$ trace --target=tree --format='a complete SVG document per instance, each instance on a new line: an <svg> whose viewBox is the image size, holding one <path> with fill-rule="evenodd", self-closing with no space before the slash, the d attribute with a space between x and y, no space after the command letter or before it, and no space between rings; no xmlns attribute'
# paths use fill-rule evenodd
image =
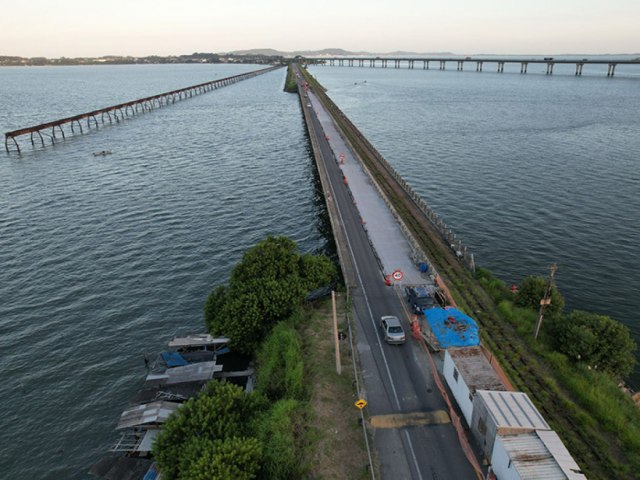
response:
<svg viewBox="0 0 640 480"><path fill-rule="evenodd" d="M262 459L262 444L258 439L251 437L233 437L221 440L213 440L205 438L193 437L182 453L181 462L182 466L179 480L250 480L256 478Z"/></svg>
<svg viewBox="0 0 640 480"><path fill-rule="evenodd" d="M196 459L203 456L205 445L212 445L201 442L223 440L232 436L249 437L253 429L253 425L250 420L254 417L259 407L259 397L245 393L239 386L228 383L213 381L208 383L204 390L198 397L190 399L167 420L163 429L156 439L153 446L153 454L163 474L163 478L168 480L185 478L185 472ZM200 443L194 443L194 439L200 439Z"/></svg>
<svg viewBox="0 0 640 480"><path fill-rule="evenodd" d="M311 290L330 283L336 277L336 269L329 259L323 256L299 255L296 245L290 238L269 236L247 251L240 262L232 270L228 286L218 286L210 295L205 305L205 321L211 333L217 335L225 335L231 339L230 348L243 353L252 354L264 337L276 323L290 316Z"/></svg>
<svg viewBox="0 0 640 480"><path fill-rule="evenodd" d="M637 347L627 327L607 316L583 311L574 311L555 320L550 326L550 332L553 337L553 343L558 350L574 360L584 363L590 367L607 373L618 379L624 379L632 372L635 364L634 352Z"/></svg>
<svg viewBox="0 0 640 480"><path fill-rule="evenodd" d="M514 302L516 306L533 309L537 311L540 307L540 300L544 297L547 286L547 281L544 277L536 276L528 276L519 285ZM546 306L545 315L548 318L553 318L562 313L564 306L564 299L553 284L551 290L551 304Z"/></svg>

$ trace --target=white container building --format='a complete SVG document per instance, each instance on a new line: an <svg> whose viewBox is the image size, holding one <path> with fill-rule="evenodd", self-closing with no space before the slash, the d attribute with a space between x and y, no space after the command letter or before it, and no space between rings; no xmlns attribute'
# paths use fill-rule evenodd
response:
<svg viewBox="0 0 640 480"><path fill-rule="evenodd" d="M473 402L473 408L471 430L488 460L491 458L495 441L497 436L532 432L538 430L552 430L527 395L521 392L477 390Z"/></svg>
<svg viewBox="0 0 640 480"><path fill-rule="evenodd" d="M443 369L443 375L468 425L472 423L473 403L474 397L477 390L487 390L502 391L506 390L502 380L491 365L480 347L465 347L461 348L450 348L445 351Z"/></svg>
<svg viewBox="0 0 640 480"><path fill-rule="evenodd" d="M500 435L496 438L491 459L491 468L498 480L586 480L586 476L582 472L558 436L554 431L537 430L533 432L514 435Z"/></svg>

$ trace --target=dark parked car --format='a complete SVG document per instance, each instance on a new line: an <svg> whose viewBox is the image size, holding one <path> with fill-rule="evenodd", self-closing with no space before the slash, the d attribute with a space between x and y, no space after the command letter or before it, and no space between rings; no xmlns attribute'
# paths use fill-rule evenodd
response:
<svg viewBox="0 0 640 480"><path fill-rule="evenodd" d="M436 291L435 287L427 286L407 286L405 290L408 302L411 306L413 313L418 314L422 314L427 309L435 306L436 302L435 297Z"/></svg>

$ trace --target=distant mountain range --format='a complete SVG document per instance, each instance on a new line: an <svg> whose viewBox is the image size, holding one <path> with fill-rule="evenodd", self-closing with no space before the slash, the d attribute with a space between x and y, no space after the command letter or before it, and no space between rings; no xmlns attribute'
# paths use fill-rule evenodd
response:
<svg viewBox="0 0 640 480"><path fill-rule="evenodd" d="M340 48L329 48L318 50L307 50L293 51L289 52L265 48L267 49L260 49L238 50L224 53L236 55L257 55L276 56L289 57L302 56L307 57L340 56L410 56L445 55L455 55L451 52L417 52L399 51L380 53L361 51L356 52L352 51L348 51Z"/></svg>

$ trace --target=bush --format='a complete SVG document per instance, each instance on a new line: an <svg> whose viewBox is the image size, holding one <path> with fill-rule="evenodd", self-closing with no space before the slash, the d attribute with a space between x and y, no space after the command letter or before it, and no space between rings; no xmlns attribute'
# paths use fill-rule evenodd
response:
<svg viewBox="0 0 640 480"><path fill-rule="evenodd" d="M305 467L301 463L306 442L304 434L304 426L305 422L304 407L300 402L292 399L283 399L274 404L267 414L263 417L258 430L258 436L264 445L263 470L264 478L272 480L282 480L289 479L296 480L303 477Z"/></svg>
<svg viewBox="0 0 640 480"><path fill-rule="evenodd" d="M537 276L529 276L524 279L519 286L515 298L514 302L516 306L538 310L540 307L540 300L543 299L547 286L547 279ZM545 315L550 318L556 317L561 314L564 308L564 300L553 284L551 290L551 304L547 305L545 311Z"/></svg>
<svg viewBox="0 0 640 480"><path fill-rule="evenodd" d="M627 327L607 316L581 311L574 311L569 314L565 315L551 323L551 330L554 347L575 361L584 362L588 367L606 372L618 379L622 379L628 376L633 370L635 363L634 351L638 348L631 337Z"/></svg>
<svg viewBox="0 0 640 480"><path fill-rule="evenodd" d="M272 331L263 343L257 356L257 370L256 389L272 401L276 401L283 398L302 399L305 392L303 374L303 364L301 342L297 333L294 329L281 322Z"/></svg>

